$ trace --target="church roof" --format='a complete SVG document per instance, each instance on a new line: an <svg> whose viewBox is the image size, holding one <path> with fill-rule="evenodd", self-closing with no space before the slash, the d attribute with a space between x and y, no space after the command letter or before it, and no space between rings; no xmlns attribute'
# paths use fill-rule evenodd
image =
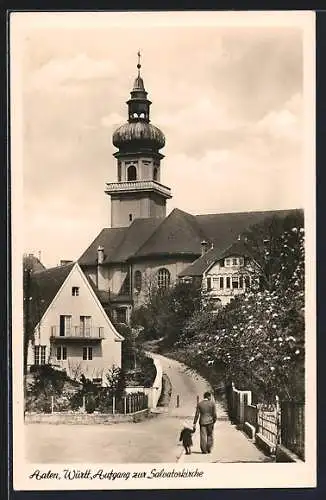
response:
<svg viewBox="0 0 326 500"><path fill-rule="evenodd" d="M99 246L103 247L106 261L109 262L114 254L121 243L125 235L129 228L127 226L122 228L104 228L95 239L78 260L79 265L85 266L90 265L94 265L97 261L97 251Z"/></svg>
<svg viewBox="0 0 326 500"><path fill-rule="evenodd" d="M135 253L134 258L145 257L155 255L183 255L185 254L196 255L200 254L201 242L206 237L197 221L195 216L175 208L161 223L139 250Z"/></svg>
<svg viewBox="0 0 326 500"><path fill-rule="evenodd" d="M203 215L197 215L196 218L198 222L205 234L208 240L214 243L214 246L223 247L225 248L233 243L241 233L251 226L260 223L266 218L275 216L284 217L295 211L296 210L275 210L273 211L236 212L230 213L213 214Z"/></svg>
<svg viewBox="0 0 326 500"><path fill-rule="evenodd" d="M71 271L75 263L71 263L64 266L60 266L41 271L38 271L32 274L30 280L30 286L27 292L30 305L29 325L33 330L41 319L52 302ZM27 289L29 285L25 285Z"/></svg>
<svg viewBox="0 0 326 500"><path fill-rule="evenodd" d="M120 262L124 262L137 253L140 248L155 232L158 227L162 224L162 218L157 218L139 219L135 219L124 234L124 237L120 244L117 248L112 257L111 261ZM106 262L110 261L107 258L105 261Z"/></svg>
<svg viewBox="0 0 326 500"><path fill-rule="evenodd" d="M223 214L201 215L197 217L205 228L210 239L215 246L201 256L183 270L178 277L195 276L200 276L215 262L232 254L237 255L246 255L246 251L245 246L242 241L237 241L239 235L251 227L270 217L278 217L281 219L297 212L296 209L283 210L258 212L248 212Z"/></svg>
<svg viewBox="0 0 326 500"><path fill-rule="evenodd" d="M274 216L285 217L296 210L286 210L199 215L195 216L175 208L166 218L159 218L135 219L129 227L119 228L104 228L83 254L78 261L81 266L96 265L97 261L97 250L99 246L104 247L104 264L127 262L133 259L147 258L155 256L177 256L184 255L199 258L192 265L192 269L201 274L210 262L206 259L215 258L237 240L238 236L251 226L260 222L269 217ZM214 244L214 250L206 253L203 257L199 257L201 252L201 244L203 240ZM189 266L182 274L189 270Z"/></svg>

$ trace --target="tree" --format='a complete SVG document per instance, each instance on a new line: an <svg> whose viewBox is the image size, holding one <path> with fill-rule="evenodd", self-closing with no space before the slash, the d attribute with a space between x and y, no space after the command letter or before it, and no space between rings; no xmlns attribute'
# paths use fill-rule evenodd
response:
<svg viewBox="0 0 326 500"><path fill-rule="evenodd" d="M189 317L193 315L196 311L200 309L201 301L200 288L192 283L187 283L179 282L172 287L167 289L160 289L152 290L149 301L144 305L134 311L131 321L133 326L142 326L145 339L157 339L162 338L165 345L168 346L172 345L179 339L181 332Z"/></svg>
<svg viewBox="0 0 326 500"><path fill-rule="evenodd" d="M33 333L31 323L31 309L30 305L31 295L31 281L32 269L28 262L24 260L23 265L23 302L24 324L24 343L23 347L24 351L23 353L24 357L24 373L26 376L27 370L27 361L29 344L33 337Z"/></svg>
<svg viewBox="0 0 326 500"><path fill-rule="evenodd" d="M211 318L207 312L199 312L189 320L184 329L181 339L187 360L202 371L209 369L212 377L217 368L224 367L224 376L234 382L241 389L252 389L258 398L270 399L277 395L286 399L304 399L304 351L305 337L304 312L304 232L302 215L298 212L294 217L264 222L250 231L246 242L248 254L261 272L257 277L262 275L259 288L254 287L244 295L238 296Z"/></svg>

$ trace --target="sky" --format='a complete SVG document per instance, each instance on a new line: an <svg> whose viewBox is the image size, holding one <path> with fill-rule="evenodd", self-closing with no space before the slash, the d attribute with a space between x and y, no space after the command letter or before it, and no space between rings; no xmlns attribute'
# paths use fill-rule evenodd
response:
<svg viewBox="0 0 326 500"><path fill-rule="evenodd" d="M255 26L206 26L176 23L160 26L142 21L142 14L138 14L138 22L120 25L94 19L81 23L25 24L21 42L22 56L19 60L21 78L24 237L24 251L41 255L41 260L47 267L57 265L61 259L77 260L104 226L109 228L110 214L109 197L104 193L105 183L118 180L112 135L115 129L127 120L127 101L137 72L137 50L142 52L142 76L151 101L151 122L163 130L166 137L160 182L172 188L173 199L168 201L168 213L176 207L194 214L303 207L303 73L302 32L299 28Z"/></svg>

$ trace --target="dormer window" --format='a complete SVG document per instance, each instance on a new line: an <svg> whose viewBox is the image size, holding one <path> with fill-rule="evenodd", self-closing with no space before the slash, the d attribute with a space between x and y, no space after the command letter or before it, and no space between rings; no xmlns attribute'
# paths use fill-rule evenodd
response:
<svg viewBox="0 0 326 500"><path fill-rule="evenodd" d="M242 257L233 257L231 258L226 258L224 262L226 267L239 266L243 266L244 264L244 258Z"/></svg>

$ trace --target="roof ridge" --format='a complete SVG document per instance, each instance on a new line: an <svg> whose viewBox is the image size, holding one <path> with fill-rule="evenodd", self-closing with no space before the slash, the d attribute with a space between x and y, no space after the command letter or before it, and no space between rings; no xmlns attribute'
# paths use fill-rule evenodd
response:
<svg viewBox="0 0 326 500"><path fill-rule="evenodd" d="M73 261L68 263L67 264L54 266L50 268L47 268L40 270L34 272L33 275L37 275L44 274L51 272L52 272L55 270L61 270L65 268L72 267L79 261Z"/></svg>
<svg viewBox="0 0 326 500"><path fill-rule="evenodd" d="M163 226L170 220L173 215L180 215L186 220L187 224L191 226L193 230L193 225L190 224L187 219L190 215L190 217L195 217L187 212L186 212L177 208L174 208L169 214L168 216L164 218L162 222L157 227L154 231L149 237L141 246L134 255L140 254L139 253L150 240L154 238L158 231L160 231Z"/></svg>
<svg viewBox="0 0 326 500"><path fill-rule="evenodd" d="M172 214L176 209L173 209L167 217L163 218L162 222L159 224L151 234L143 243L138 249L135 253L136 256L147 243L150 239L154 237L157 232L162 226L171 216Z"/></svg>
<svg viewBox="0 0 326 500"><path fill-rule="evenodd" d="M272 213L283 212L300 211L304 210L303 206L298 208L294 208L274 209L270 209L248 210L241 211L223 212L213 213L201 214L197 214L193 216L196 217L206 217L213 216L228 215L232 215L234 214L239 215L250 214L267 213L265 214Z"/></svg>
<svg viewBox="0 0 326 500"><path fill-rule="evenodd" d="M119 253L120 249L124 247L123 246L128 237L129 230L135 225L136 225L137 221L142 221L146 220L146 221L150 220L152 221L156 218L154 217L144 218L138 217L140 218L135 218L129 226L127 227L123 237L120 243L115 249L111 257L111 260L114 261L115 256L120 254ZM138 252L140 247L135 251Z"/></svg>
<svg viewBox="0 0 326 500"><path fill-rule="evenodd" d="M207 238L207 236L200 225L199 224L196 218L196 216L190 213L182 211L189 223L191 224L194 229L195 227L197 231L203 238Z"/></svg>
<svg viewBox="0 0 326 500"><path fill-rule="evenodd" d="M108 229L111 229L109 228L102 228L102 229L98 235L94 238L90 244L80 256L77 260L78 263L88 251L89 251L93 244L95 240L99 238L102 233Z"/></svg>

